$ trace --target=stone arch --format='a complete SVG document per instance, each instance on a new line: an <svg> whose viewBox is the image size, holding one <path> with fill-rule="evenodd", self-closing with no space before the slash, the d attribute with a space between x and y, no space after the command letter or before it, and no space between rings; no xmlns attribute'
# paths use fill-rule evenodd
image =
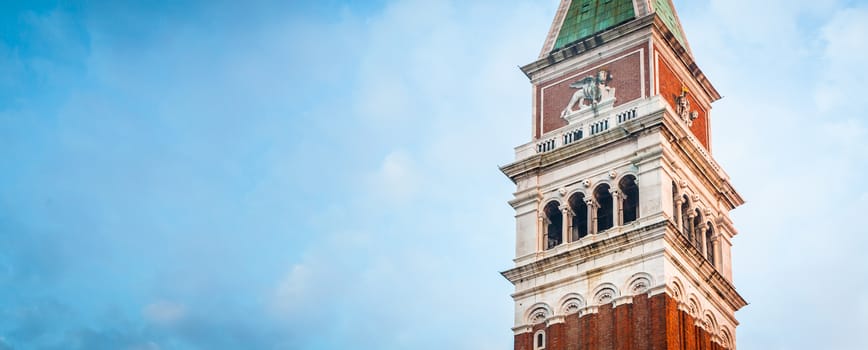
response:
<svg viewBox="0 0 868 350"><path fill-rule="evenodd" d="M564 315L568 315L576 313L581 309L586 306L585 300L580 294L576 293L570 293L563 297L560 302L560 313Z"/></svg>
<svg viewBox="0 0 868 350"><path fill-rule="evenodd" d="M733 343L732 333L731 332L727 326L723 326L721 327L720 336L721 344L725 348L731 348L731 347Z"/></svg>
<svg viewBox="0 0 868 350"><path fill-rule="evenodd" d="M695 294L690 294L687 299L686 305L687 311L693 318L699 320L701 314L702 316L702 311L701 304Z"/></svg>
<svg viewBox="0 0 868 350"><path fill-rule="evenodd" d="M685 297L685 291L682 283L677 277L673 277L668 287L671 295L673 299L674 299L679 303L684 303Z"/></svg>
<svg viewBox="0 0 868 350"><path fill-rule="evenodd" d="M544 303L537 303L528 308L528 312L526 313L525 318L528 324L532 325L539 324L544 322L553 315L552 309L548 304Z"/></svg>
<svg viewBox="0 0 868 350"><path fill-rule="evenodd" d="M613 302L616 298L620 297L620 293L618 289L614 284L610 283L603 283L594 289L594 296L593 301L595 305L604 305Z"/></svg>
<svg viewBox="0 0 868 350"><path fill-rule="evenodd" d="M640 295L646 293L653 285L653 278L649 273L639 272L630 277L625 286L625 293L628 293L632 295Z"/></svg>
<svg viewBox="0 0 868 350"><path fill-rule="evenodd" d="M534 345L533 349L536 350L544 350L547 344L547 336L545 330L539 330L534 334L533 339L533 345Z"/></svg>
<svg viewBox="0 0 868 350"><path fill-rule="evenodd" d="M566 198L568 199L572 197L577 195L581 195L583 197L588 198L588 191L587 191L583 189L575 189L568 191L566 195L562 198Z"/></svg>
<svg viewBox="0 0 868 350"><path fill-rule="evenodd" d="M719 327L717 319L711 311L705 310L703 314L702 323L703 325L709 333L714 335L719 333Z"/></svg>

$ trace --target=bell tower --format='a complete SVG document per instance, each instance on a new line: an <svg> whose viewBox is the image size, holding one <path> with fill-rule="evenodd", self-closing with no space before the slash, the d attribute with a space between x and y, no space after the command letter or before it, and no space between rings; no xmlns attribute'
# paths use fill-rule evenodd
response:
<svg viewBox="0 0 868 350"><path fill-rule="evenodd" d="M747 304L733 286L730 251L736 231L728 212L745 203L722 168L714 160L711 147L711 104L721 96L697 66L671 0L562 0L538 60L521 68L533 84L532 142L516 147L516 160L500 169L518 186L509 204L516 210L516 253L513 268L502 273L513 285L515 350L680 349L736 349L736 311Z"/></svg>

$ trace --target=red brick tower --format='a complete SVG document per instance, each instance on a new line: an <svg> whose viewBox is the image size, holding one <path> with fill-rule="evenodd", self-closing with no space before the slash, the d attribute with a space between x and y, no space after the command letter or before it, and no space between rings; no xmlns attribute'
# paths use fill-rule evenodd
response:
<svg viewBox="0 0 868 350"><path fill-rule="evenodd" d="M521 68L533 83L533 141L516 148L516 161L501 169L518 186L511 204L516 209L516 266L502 274L515 285L515 350L676 349L735 349L736 311L747 304L733 287L730 255L732 239L737 233L728 213L744 202L711 154L710 105L721 97L694 61L671 0L562 0L539 60Z"/></svg>

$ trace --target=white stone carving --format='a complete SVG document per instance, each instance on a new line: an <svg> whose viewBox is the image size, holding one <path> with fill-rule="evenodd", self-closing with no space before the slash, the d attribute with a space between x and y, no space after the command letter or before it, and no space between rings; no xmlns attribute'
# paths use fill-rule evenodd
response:
<svg viewBox="0 0 868 350"><path fill-rule="evenodd" d="M527 317L528 324L538 324L544 322L551 317L552 313L550 307L546 304L540 303L531 307Z"/></svg>
<svg viewBox="0 0 868 350"><path fill-rule="evenodd" d="M565 305L564 306L563 310L564 314L571 314L576 313L582 308L582 304L580 300L576 299L572 299Z"/></svg>
<svg viewBox="0 0 868 350"><path fill-rule="evenodd" d="M686 87L683 87L681 95L677 96L676 103L677 105L676 112L680 117L687 125L688 127L692 126L694 120L698 118L698 112L692 110L688 97L689 91Z"/></svg>
<svg viewBox="0 0 868 350"><path fill-rule="evenodd" d="M700 311L699 302L697 301L695 296L691 295L688 301L687 306L687 310L690 315L695 318L699 318Z"/></svg>
<svg viewBox="0 0 868 350"><path fill-rule="evenodd" d="M630 290L632 294L636 295L644 293L650 288L650 282L647 278L639 278L634 281L630 286Z"/></svg>
<svg viewBox="0 0 868 350"><path fill-rule="evenodd" d="M615 287L616 286L607 283L598 287L594 297L594 301L596 305L603 305L614 302L612 301L620 295Z"/></svg>
<svg viewBox="0 0 868 350"><path fill-rule="evenodd" d="M602 305L607 304L613 301L614 299L614 291L610 289L604 289L598 293L595 300L596 300L597 304Z"/></svg>
<svg viewBox="0 0 868 350"><path fill-rule="evenodd" d="M532 314L530 322L533 324L541 323L545 321L548 317L547 318L547 313L544 309L540 309Z"/></svg>
<svg viewBox="0 0 868 350"><path fill-rule="evenodd" d="M560 311L562 315L567 315L577 313L585 306L585 302L581 295L575 293L571 293L562 298L561 309Z"/></svg>
<svg viewBox="0 0 868 350"><path fill-rule="evenodd" d="M590 102L590 110L596 112L598 105L604 104L613 106L615 97L615 89L607 85L612 79L612 75L606 70L602 70L595 76L589 76L570 85L570 88L579 89L573 95L562 114L565 119L570 116L587 110L585 103ZM573 108L578 104L578 109Z"/></svg>
<svg viewBox="0 0 868 350"><path fill-rule="evenodd" d="M729 348L732 342L731 337L728 330L727 329L723 329L720 336L721 340L721 346L722 344L725 348Z"/></svg>

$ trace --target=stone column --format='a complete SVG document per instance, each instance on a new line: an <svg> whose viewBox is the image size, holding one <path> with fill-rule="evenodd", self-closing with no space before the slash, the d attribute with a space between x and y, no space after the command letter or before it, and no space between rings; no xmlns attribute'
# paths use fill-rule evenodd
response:
<svg viewBox="0 0 868 350"><path fill-rule="evenodd" d="M681 214L682 208L684 201L682 196L678 196L675 200L675 211L673 214L673 219L674 217L676 227L680 230L683 228L682 222L682 218Z"/></svg>
<svg viewBox="0 0 868 350"><path fill-rule="evenodd" d="M588 235L592 235L598 233L596 232L597 224L597 204L592 195L590 198L585 199L588 213L587 217L588 219Z"/></svg>
<svg viewBox="0 0 868 350"><path fill-rule="evenodd" d="M571 232L572 216L572 212L569 207L569 205L563 205L561 208L563 221L562 226L562 244L566 244L571 242Z"/></svg>
<svg viewBox="0 0 868 350"><path fill-rule="evenodd" d="M714 267L716 268L719 266L718 262L719 256L719 252L718 254L719 248L718 239L719 235L715 229L715 233L711 236L711 239L713 258L711 262Z"/></svg>
<svg viewBox="0 0 868 350"><path fill-rule="evenodd" d="M706 229L705 225L700 224L699 227L698 232L694 233L698 235L695 239L694 242L699 245L698 250L702 253L703 257L707 259L706 245L705 240L705 233Z"/></svg>
<svg viewBox="0 0 868 350"><path fill-rule="evenodd" d="M609 189L612 196L613 204L613 226L617 227L623 225L623 210L622 195L620 191L616 189Z"/></svg>
<svg viewBox="0 0 868 350"><path fill-rule="evenodd" d="M685 230L684 234L688 239L688 240L692 246L694 238L694 226L693 221L695 217L695 214L692 210L690 213L689 211L686 220L686 230L682 225L682 230Z"/></svg>
<svg viewBox="0 0 868 350"><path fill-rule="evenodd" d="M537 242L538 246L537 252L544 252L548 246L546 241L547 237L545 230L545 219L544 214L540 213L538 217L538 226L537 230L538 234Z"/></svg>

